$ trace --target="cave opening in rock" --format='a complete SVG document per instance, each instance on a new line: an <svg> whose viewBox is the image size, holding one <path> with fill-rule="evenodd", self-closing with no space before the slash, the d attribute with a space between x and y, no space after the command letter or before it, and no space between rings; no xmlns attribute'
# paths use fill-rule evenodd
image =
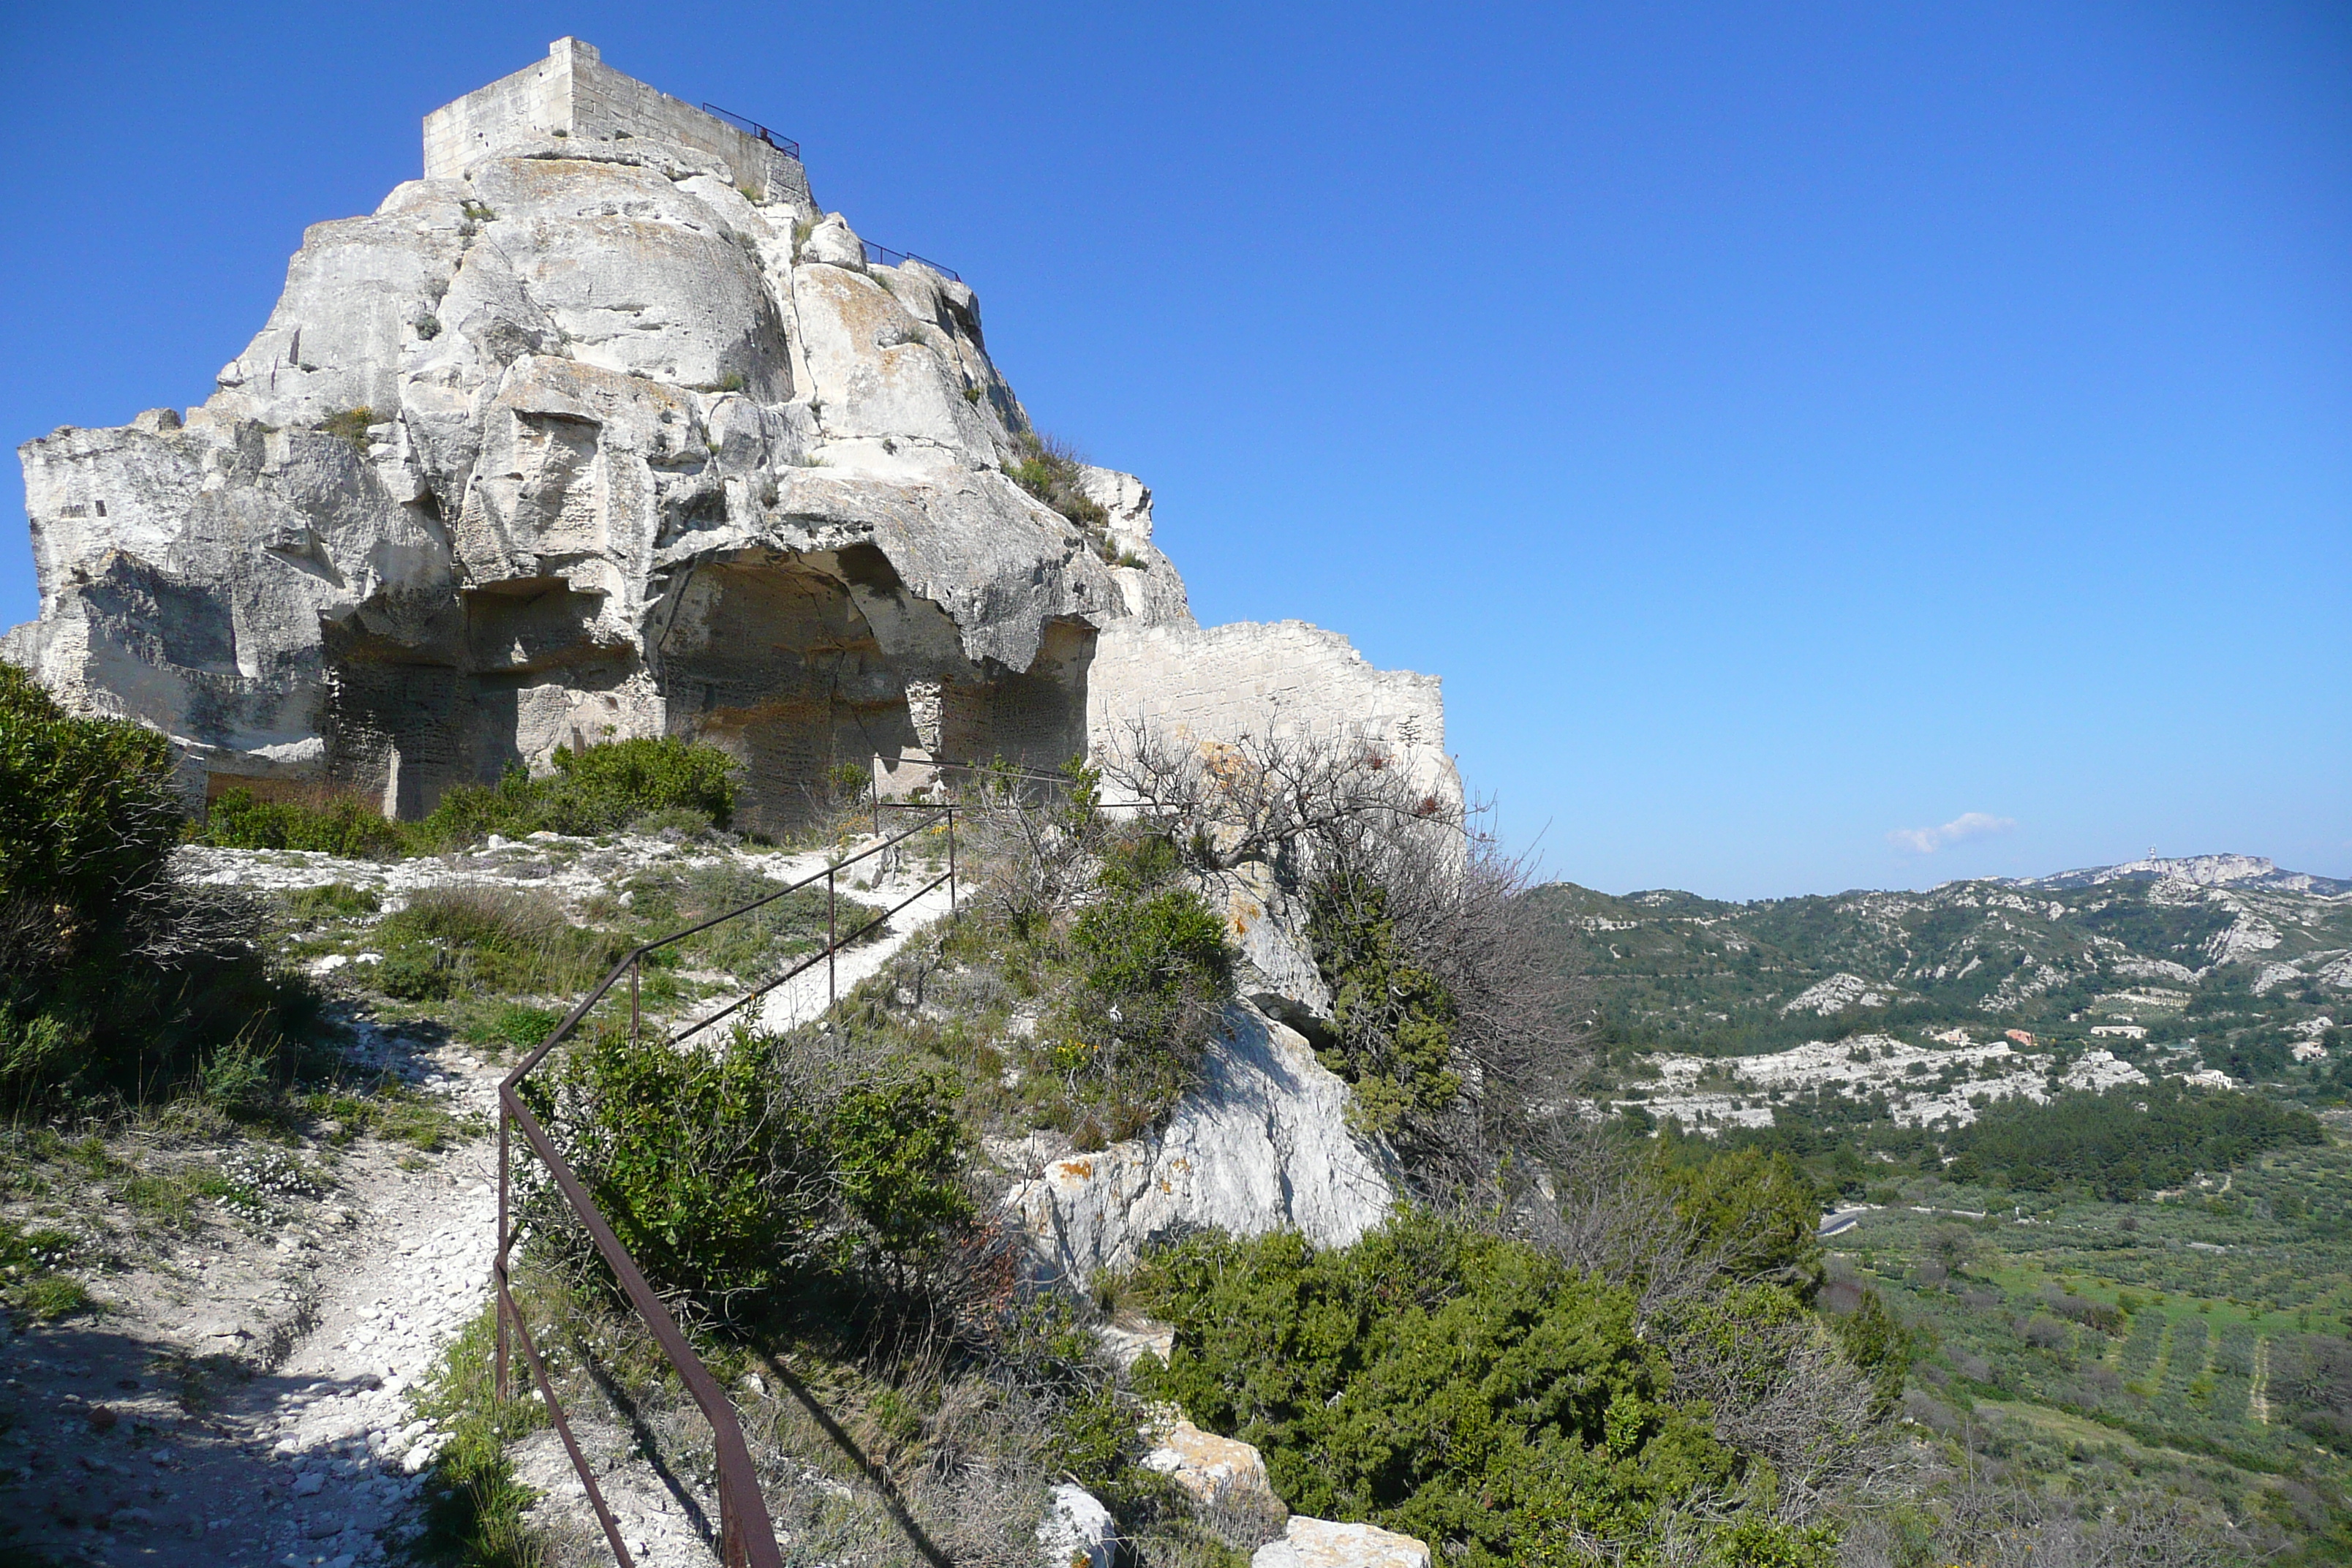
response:
<svg viewBox="0 0 2352 1568"><path fill-rule="evenodd" d="M672 732L721 747L743 764L740 826L775 833L807 821L825 808L837 770L847 764L868 770L878 755L900 755L916 743L902 674L887 655L845 581L810 558L765 552L698 566L678 592L675 616L659 647L659 676Z"/></svg>

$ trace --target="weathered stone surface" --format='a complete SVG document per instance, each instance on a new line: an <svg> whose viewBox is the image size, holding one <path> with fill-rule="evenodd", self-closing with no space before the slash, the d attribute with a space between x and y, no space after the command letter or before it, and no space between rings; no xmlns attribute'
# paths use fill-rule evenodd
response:
<svg viewBox="0 0 2352 1568"><path fill-rule="evenodd" d="M727 746L746 763L751 826L788 820L839 763L873 766L897 789L924 782L934 761L1007 760L1055 767L1142 713L1203 739L1268 718L1396 741L1444 762L1435 681L1373 671L1338 637L1296 625L1198 628L1176 570L1152 543L1151 492L1130 475L1088 468L1083 485L1109 515L1099 538L1039 503L1004 476L1027 419L987 353L973 291L926 264L871 265L845 219L815 208L796 156L604 67L592 47L565 38L543 60L428 117L425 178L400 184L372 215L311 226L268 321L187 418L159 409L114 430L62 429L22 448L42 612L5 647L76 706L140 718L176 739L194 790L335 788L416 816L446 790L600 738L675 733Z"/></svg>
<svg viewBox="0 0 2352 1568"><path fill-rule="evenodd" d="M1349 738L1379 744L1442 798L1458 797L1459 784L1445 751L1438 679L1411 672L1376 670L1342 636L1300 622L1238 623L1214 627L1138 619L1108 628L1097 649L1088 689L1089 727L1097 736L1114 737L1138 723L1207 741L1245 733L1299 739Z"/></svg>
<svg viewBox="0 0 2352 1568"><path fill-rule="evenodd" d="M1246 862L1213 879L1209 892L1213 901L1221 903L1242 962L1237 967L1237 989L1263 1012L1294 1027L1312 1031L1331 1022L1332 996L1314 960L1307 936L1307 910L1269 866L1260 862Z"/></svg>
<svg viewBox="0 0 2352 1568"><path fill-rule="evenodd" d="M1269 1507L1278 1520L1286 1510L1273 1493L1262 1455L1254 1446L1238 1440L1213 1436L1181 1417L1154 1434L1155 1445L1140 1462L1145 1467L1167 1475L1189 1494L1202 1503L1248 1503Z"/></svg>
<svg viewBox="0 0 2352 1568"><path fill-rule="evenodd" d="M1227 1011L1228 1035L1208 1052L1202 1084L1179 1102L1163 1131L1090 1153L1053 1159L1010 1192L1006 1202L1025 1226L1046 1273L1083 1284L1097 1269L1126 1268L1150 1242L1211 1226L1246 1236L1295 1228L1320 1245L1346 1246L1381 1220L1394 1202L1386 1153L1346 1124L1347 1086L1320 1064L1299 1034L1243 1002Z"/></svg>
<svg viewBox="0 0 2352 1568"><path fill-rule="evenodd" d="M1112 1568L1116 1552L1116 1526L1107 1508L1088 1492L1074 1484L1061 1483L1055 1488L1037 1533L1042 1568Z"/></svg>
<svg viewBox="0 0 2352 1568"><path fill-rule="evenodd" d="M588 144L654 138L704 154L724 167L726 180L771 200L810 199L804 173L794 151L724 121L603 65L596 47L568 37L551 43L549 58L444 106L425 119L425 168L428 177L460 178L467 166L495 153L516 153L552 141Z"/></svg>
<svg viewBox="0 0 2352 1568"><path fill-rule="evenodd" d="M1252 1568L1430 1568L1431 1550L1418 1540L1366 1524L1325 1521L1293 1515L1283 1539L1262 1546L1252 1556Z"/></svg>

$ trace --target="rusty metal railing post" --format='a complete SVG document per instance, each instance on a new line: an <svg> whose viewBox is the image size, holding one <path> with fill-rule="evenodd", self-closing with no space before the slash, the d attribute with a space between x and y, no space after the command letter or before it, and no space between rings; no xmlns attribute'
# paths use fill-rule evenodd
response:
<svg viewBox="0 0 2352 1568"><path fill-rule="evenodd" d="M640 989L640 959L633 954L631 961L630 976L631 1042L635 1043L639 1037L641 1023Z"/></svg>
<svg viewBox="0 0 2352 1568"><path fill-rule="evenodd" d="M835 956L836 942L835 913L835 869L829 866L826 872L827 938L826 958L828 979L828 1005L837 1002L837 986Z"/></svg>
<svg viewBox="0 0 2352 1568"><path fill-rule="evenodd" d="M509 1322L505 1304L508 1248L509 1245L509 1121L502 1100L499 1114L498 1218L493 1266L496 1285L494 1395L501 1405L509 1395Z"/></svg>
<svg viewBox="0 0 2352 1568"><path fill-rule="evenodd" d="M948 852L948 886L950 896L950 915L953 919L957 913L957 867L955 807L951 801L947 806Z"/></svg>

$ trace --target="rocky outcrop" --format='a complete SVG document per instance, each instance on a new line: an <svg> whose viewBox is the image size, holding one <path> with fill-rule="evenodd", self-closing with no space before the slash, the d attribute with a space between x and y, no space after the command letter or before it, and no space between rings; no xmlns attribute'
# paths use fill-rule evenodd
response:
<svg viewBox="0 0 2352 1568"><path fill-rule="evenodd" d="M1340 637L1301 626L1196 627L1178 573L1153 543L1150 490L1130 475L1087 468L1080 487L1103 515L1076 522L1029 495L1003 469L1026 454L1027 416L990 357L973 290L940 268L881 253L814 202L795 149L659 94L566 38L541 62L442 109L426 121L425 177L397 187L372 215L312 226L268 322L195 410L153 410L116 429L61 429L22 448L42 610L5 647L75 706L139 718L177 740L193 788L355 792L414 816L449 788L597 738L675 733L725 746L744 761L753 826L788 819L842 763L875 767L893 788L912 788L942 759L1061 763L1137 715L1202 736L1265 719L1380 737L1445 770L1435 681L1372 670Z"/></svg>
<svg viewBox="0 0 2352 1568"><path fill-rule="evenodd" d="M1360 1523L1339 1523L1292 1516L1284 1539L1261 1546L1252 1556L1252 1568L1431 1568L1431 1550L1417 1539Z"/></svg>
<svg viewBox="0 0 2352 1568"><path fill-rule="evenodd" d="M1044 1160L1008 1195L1047 1273L1083 1285L1097 1269L1127 1268L1150 1244L1210 1227L1246 1236L1293 1228L1319 1245L1347 1246L1381 1221L1394 1203L1388 1156L1347 1123L1347 1085L1319 1063L1301 1035L1244 1002L1228 1009L1226 1035L1208 1052L1202 1083L1181 1100L1162 1131L1101 1150ZM1017 1161L1028 1149L1022 1146L1004 1153Z"/></svg>

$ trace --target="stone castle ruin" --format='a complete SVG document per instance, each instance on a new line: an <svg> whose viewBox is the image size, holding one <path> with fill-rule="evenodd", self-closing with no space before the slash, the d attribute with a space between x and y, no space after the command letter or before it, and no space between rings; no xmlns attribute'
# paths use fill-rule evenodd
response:
<svg viewBox="0 0 2352 1568"><path fill-rule="evenodd" d="M1175 568L1152 542L1151 492L1129 474L1080 470L1104 521L1071 521L1005 474L1028 453L1026 414L988 354L973 291L918 258L882 266L843 218L816 205L796 149L637 83L567 37L542 60L425 117L424 178L397 186L373 214L311 226L268 321L193 410L153 409L114 429L62 428L22 447L41 611L0 647L76 708L132 717L173 737L191 795L360 794L402 817L428 812L445 790L602 739L672 734L720 745L743 762L750 826L786 826L846 763L902 791L946 762L1056 766L1140 723L1202 741L1284 728L1358 735L1450 782L1436 679L1373 669L1341 637L1296 622L1198 627Z"/></svg>

